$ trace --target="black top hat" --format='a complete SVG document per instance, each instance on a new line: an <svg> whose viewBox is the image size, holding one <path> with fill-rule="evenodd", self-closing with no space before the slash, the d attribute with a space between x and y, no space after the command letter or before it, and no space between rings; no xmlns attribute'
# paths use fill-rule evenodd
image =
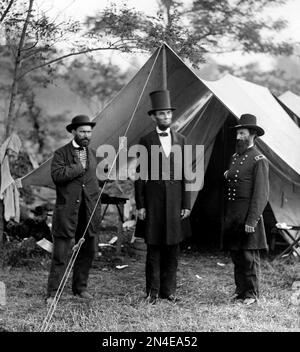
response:
<svg viewBox="0 0 300 352"><path fill-rule="evenodd" d="M261 136L264 135L265 132L264 131L261 127L257 126L256 116L255 116L251 114L242 114L239 121L239 124L231 128L237 129L242 128L252 129L256 131L257 132L257 136Z"/></svg>
<svg viewBox="0 0 300 352"><path fill-rule="evenodd" d="M71 124L67 125L66 128L68 132L72 132L72 130L77 128L78 127L83 125L87 125L93 127L94 127L96 123L95 122L91 122L88 116L84 115L76 115L72 120Z"/></svg>
<svg viewBox="0 0 300 352"><path fill-rule="evenodd" d="M152 107L152 109L148 111L148 114L151 115L154 111L161 110L175 110L175 108L173 107L171 107L169 90L161 90L157 91L154 91L149 94L150 96Z"/></svg>

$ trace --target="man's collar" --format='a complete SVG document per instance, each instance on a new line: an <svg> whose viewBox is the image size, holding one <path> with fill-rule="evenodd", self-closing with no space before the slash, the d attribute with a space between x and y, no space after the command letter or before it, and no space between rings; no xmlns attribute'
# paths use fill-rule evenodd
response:
<svg viewBox="0 0 300 352"><path fill-rule="evenodd" d="M75 148L79 148L80 147L73 138L72 143L73 147Z"/></svg>
<svg viewBox="0 0 300 352"><path fill-rule="evenodd" d="M78 144L73 138L72 142L72 146L76 149L79 149L84 150L85 148L86 147L82 147L79 145Z"/></svg>
<svg viewBox="0 0 300 352"><path fill-rule="evenodd" d="M157 133L163 133L164 132L170 134L170 127L168 128L164 131L160 130L158 126L156 126L156 129Z"/></svg>

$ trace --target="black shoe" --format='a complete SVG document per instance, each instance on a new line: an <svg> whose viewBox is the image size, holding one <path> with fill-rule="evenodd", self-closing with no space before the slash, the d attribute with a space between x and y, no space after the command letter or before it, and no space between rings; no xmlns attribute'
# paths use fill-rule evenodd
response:
<svg viewBox="0 0 300 352"><path fill-rule="evenodd" d="M84 292L73 294L77 297L87 300L92 300L93 298L93 296L86 291L82 291Z"/></svg>

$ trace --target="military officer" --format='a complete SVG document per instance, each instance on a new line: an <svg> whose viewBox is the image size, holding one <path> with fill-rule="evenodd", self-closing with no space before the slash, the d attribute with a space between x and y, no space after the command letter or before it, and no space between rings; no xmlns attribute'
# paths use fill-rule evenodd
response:
<svg viewBox="0 0 300 352"><path fill-rule="evenodd" d="M224 248L230 251L231 256L234 266L234 275L236 290L234 299L241 300L244 304L249 305L255 303L259 295L260 255L260 250L268 249L262 213L268 201L269 191L268 160L264 157L254 145L255 138L264 135L264 130L256 124L256 116L249 114L243 114L240 119L239 124L233 127L236 131L236 152L231 158L229 168L224 174L227 185L225 226L224 239Z"/></svg>

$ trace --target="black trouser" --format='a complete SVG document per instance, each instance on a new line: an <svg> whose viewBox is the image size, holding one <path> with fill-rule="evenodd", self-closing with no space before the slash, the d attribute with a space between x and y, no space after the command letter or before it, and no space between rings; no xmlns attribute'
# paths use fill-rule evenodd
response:
<svg viewBox="0 0 300 352"><path fill-rule="evenodd" d="M260 265L260 255L259 250L231 250L231 256L234 266L234 276L236 287L236 293L238 294L238 298L258 298L259 296Z"/></svg>
<svg viewBox="0 0 300 352"><path fill-rule="evenodd" d="M1 245L0 249L2 249L3 244L4 224L4 207L3 200L0 200L0 247ZM0 181L1 183L1 178Z"/></svg>
<svg viewBox="0 0 300 352"><path fill-rule="evenodd" d="M179 244L174 245L147 245L146 268L146 294L153 296L158 296L165 298L175 293L176 289L176 277L178 264L179 250Z"/></svg>
<svg viewBox="0 0 300 352"><path fill-rule="evenodd" d="M54 296L58 288L70 259L71 248L74 243L73 238L56 237L54 238L52 259L48 281L47 296ZM74 264L73 271L72 290L74 294L81 293L87 289L87 285L89 273L96 251L96 237L91 237L86 234L84 238L85 239L78 253ZM76 244L83 235L86 225L86 221L84 209L84 202L79 211L79 219L77 229L75 235L75 242Z"/></svg>

